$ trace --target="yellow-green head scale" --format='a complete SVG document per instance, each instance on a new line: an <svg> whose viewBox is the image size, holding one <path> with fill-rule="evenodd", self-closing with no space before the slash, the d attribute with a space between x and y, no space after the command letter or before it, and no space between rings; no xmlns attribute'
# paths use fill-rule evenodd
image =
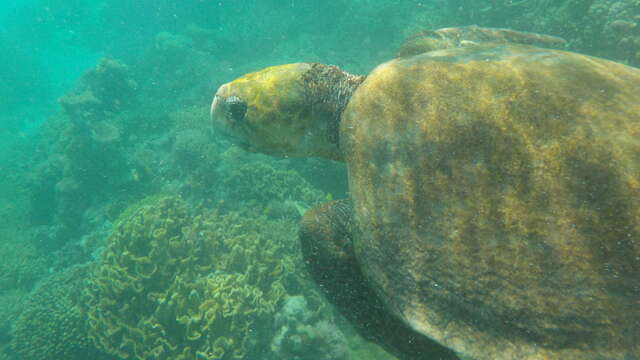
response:
<svg viewBox="0 0 640 360"><path fill-rule="evenodd" d="M338 148L338 128L340 115L349 98L363 77L351 75L334 66L311 63L297 63L270 67L244 76L221 86L215 95L211 107L211 116L218 129L228 134L246 149L278 156L299 157L317 156L336 160L342 157Z"/></svg>

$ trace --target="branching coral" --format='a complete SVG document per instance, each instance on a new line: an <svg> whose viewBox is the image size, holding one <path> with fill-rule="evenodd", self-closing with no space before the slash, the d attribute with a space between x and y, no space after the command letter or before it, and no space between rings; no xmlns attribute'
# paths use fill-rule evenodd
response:
<svg viewBox="0 0 640 360"><path fill-rule="evenodd" d="M215 211L193 210L179 197L161 197L140 207L129 217L121 221L110 238L101 263L92 281L86 296L90 335L102 350L125 359L260 359L260 353L268 349L274 324L273 316L285 296L302 290L305 281L298 274L299 266L287 252L291 250L283 238L295 239L294 227L283 223L270 225L260 218L249 221L235 214L222 215Z"/></svg>

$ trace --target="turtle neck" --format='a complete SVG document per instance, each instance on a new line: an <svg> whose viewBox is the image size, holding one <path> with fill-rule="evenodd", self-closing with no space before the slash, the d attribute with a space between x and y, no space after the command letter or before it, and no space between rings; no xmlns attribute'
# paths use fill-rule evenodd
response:
<svg viewBox="0 0 640 360"><path fill-rule="evenodd" d="M306 93L306 98L309 103L311 114L314 118L314 123L324 124L323 128L326 132L326 139L339 153L339 132L341 116L352 95L358 87L364 80L367 76L350 74L336 66L316 63L311 63L311 69L304 75L303 80L304 86Z"/></svg>

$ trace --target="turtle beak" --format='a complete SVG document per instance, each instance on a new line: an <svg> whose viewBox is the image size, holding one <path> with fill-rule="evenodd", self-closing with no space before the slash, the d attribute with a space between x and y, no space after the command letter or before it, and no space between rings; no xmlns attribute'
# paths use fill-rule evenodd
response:
<svg viewBox="0 0 640 360"><path fill-rule="evenodd" d="M222 100L221 96L216 93L213 97L213 98L210 109L210 116L211 119L215 124L216 120L216 113L220 113L221 109L220 108Z"/></svg>
<svg viewBox="0 0 640 360"><path fill-rule="evenodd" d="M211 104L210 113L211 119L216 126L224 126L226 115L226 105L225 107L228 91L228 84L223 84L225 85L220 86L214 96Z"/></svg>

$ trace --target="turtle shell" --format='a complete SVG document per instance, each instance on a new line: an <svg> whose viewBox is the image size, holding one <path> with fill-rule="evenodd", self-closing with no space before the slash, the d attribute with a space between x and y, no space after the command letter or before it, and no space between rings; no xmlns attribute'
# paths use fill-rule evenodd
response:
<svg viewBox="0 0 640 360"><path fill-rule="evenodd" d="M566 41L558 37L527 32L518 31L502 28L490 28L474 26L444 28L436 30L424 30L408 38L403 44L398 51L398 56L403 57L412 56L431 51L464 46L470 46L489 43L498 44L510 43L531 45L546 48L563 49L566 45Z"/></svg>
<svg viewBox="0 0 640 360"><path fill-rule="evenodd" d="M357 232L354 237L354 251L361 268L388 309L416 330L465 355L480 359L640 359L640 100L640 70L617 63L573 53L509 44L497 46L461 47L392 60L377 67L358 88L343 113L340 144L347 164Z"/></svg>

